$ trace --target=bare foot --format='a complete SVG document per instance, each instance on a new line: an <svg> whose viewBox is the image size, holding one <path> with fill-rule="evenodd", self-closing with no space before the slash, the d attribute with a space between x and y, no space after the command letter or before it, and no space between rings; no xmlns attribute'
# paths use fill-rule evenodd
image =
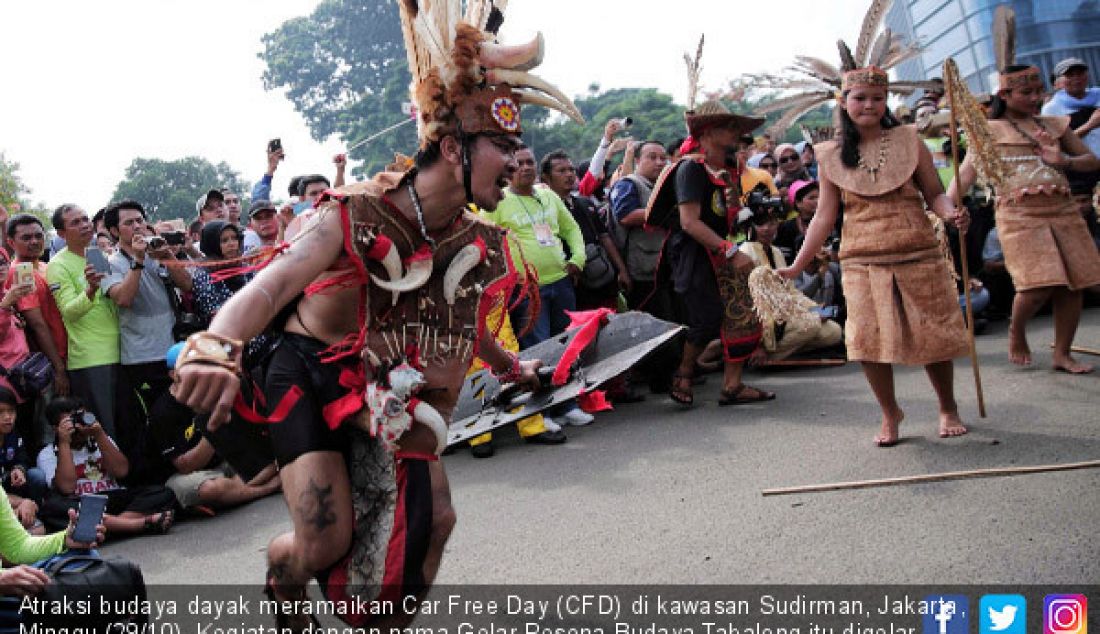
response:
<svg viewBox="0 0 1100 634"><path fill-rule="evenodd" d="M1010 328L1009 337L1009 357L1011 362L1016 365L1025 366L1029 366L1032 364L1031 351L1027 342L1026 337L1022 332L1017 333L1015 329Z"/></svg>
<svg viewBox="0 0 1100 634"><path fill-rule="evenodd" d="M1093 372L1094 366L1076 361L1072 356L1068 355L1063 356L1055 355L1053 359L1053 370L1073 374L1088 374Z"/></svg>
<svg viewBox="0 0 1100 634"><path fill-rule="evenodd" d="M892 447L899 443L899 428L900 424L904 418L904 413L900 408L892 412L883 412L881 431L874 438L875 444L880 447Z"/></svg>
<svg viewBox="0 0 1100 634"><path fill-rule="evenodd" d="M939 435L941 438L956 437L968 433L968 429L963 424L957 412L952 413L940 413Z"/></svg>

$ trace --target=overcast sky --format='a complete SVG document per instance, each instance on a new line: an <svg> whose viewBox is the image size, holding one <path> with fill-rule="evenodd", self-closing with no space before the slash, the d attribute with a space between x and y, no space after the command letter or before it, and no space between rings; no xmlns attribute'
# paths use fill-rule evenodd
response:
<svg viewBox="0 0 1100 634"><path fill-rule="evenodd" d="M276 175L275 191L282 192L292 174L331 171L331 157L343 148L338 139L312 140L304 122L281 93L263 91L260 37L288 19L310 14L318 0L5 0L0 3L0 55L5 89L0 110L0 152L21 165L20 175L32 191L30 198L51 207L71 201L93 210L105 204L131 161L138 156L170 160L192 155L229 164L252 182L264 171L266 140L279 135L289 156ZM502 34L505 44L524 40L540 29L548 40L546 60L538 72L572 95L583 94L591 82L607 88L654 86L684 102L686 89L683 52L694 49L701 32L706 34L703 79L704 89L717 89L744 72L780 69L797 53L834 58L836 38L854 39L868 0L784 0L775 3L744 0L511 0Z"/></svg>

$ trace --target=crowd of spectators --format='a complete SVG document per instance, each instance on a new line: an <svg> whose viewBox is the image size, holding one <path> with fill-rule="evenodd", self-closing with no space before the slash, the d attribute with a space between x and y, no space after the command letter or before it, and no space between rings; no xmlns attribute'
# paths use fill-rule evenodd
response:
<svg viewBox="0 0 1100 634"><path fill-rule="evenodd" d="M4 217L4 249L0 249L0 364L6 372L37 355L53 372L47 387L32 393L0 376L0 475L13 516L31 534L64 528L81 492L108 494L107 535L168 532L180 512L209 514L268 495L279 488L278 469L255 429L208 433L203 419L171 397L171 347L190 333L203 329L226 301L253 278L239 266L241 255L275 247L292 235L294 218L316 203L327 188L345 184L346 157L335 157L335 179L312 173L290 180L287 203L273 202L273 181L282 157L282 148L269 148L266 171L245 200L240 192L213 186L196 201L194 217L152 223L141 203L118 200L91 215L76 203L57 207L48 228L36 215ZM666 321L684 322L684 297L667 276L667 231L645 225L645 210L661 172L680 157L682 139L634 139L624 136L625 120L610 120L592 157L573 157L559 149L540 157L521 147L503 202L482 217L507 229L539 276L539 313L529 316L527 301L513 306L512 325L534 324L518 345L527 348L561 333L569 323L568 311L602 308L644 311ZM758 267L783 268L799 253L819 200L818 170L812 142L778 143L767 135L742 137L737 157L741 191L728 191L728 236ZM833 233L794 286L815 304L814 317L797 328L781 323L764 323L764 337L750 364L760 366L843 356L843 278L839 262L842 215ZM952 230L944 230L945 244L956 256L966 248L973 279L959 279L960 300L969 291L981 324L1007 316L1014 292L999 249L990 193L977 188L964 199L974 219L964 245ZM1073 58L1055 68L1060 88L1046 110L1071 116L1076 133L1093 143L1100 134L1100 89L1088 87L1088 68ZM668 391L680 357L675 345L667 347L612 384L608 395L619 404ZM594 416L569 403L545 413L541 424L519 428L528 442L550 445L566 442L565 426L591 424ZM941 95L929 90L916 109L941 173L948 179L951 152L932 125ZM1093 196L1100 174L1074 174L1070 182L1099 244ZM721 348L714 342L696 363L702 372L721 367ZM246 359L259 359L270 350L274 337L265 334L249 343ZM470 444L476 457L493 456L494 447L489 436Z"/></svg>

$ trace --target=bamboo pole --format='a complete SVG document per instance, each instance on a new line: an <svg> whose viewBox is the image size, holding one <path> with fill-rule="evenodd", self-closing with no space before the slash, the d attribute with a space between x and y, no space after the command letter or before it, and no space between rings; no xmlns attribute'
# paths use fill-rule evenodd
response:
<svg viewBox="0 0 1100 634"><path fill-rule="evenodd" d="M959 248L963 279L963 293L965 300L965 304L969 350L974 377L979 415L982 419L986 417L986 413L978 359L976 352L973 311L970 293L970 282L966 238L966 231L959 229ZM962 195L959 176L958 127L955 93L952 81L945 82L950 106L950 125L952 149L952 160L956 193L956 206L962 208Z"/></svg>
<svg viewBox="0 0 1100 634"><path fill-rule="evenodd" d="M1071 346L1070 350L1075 353L1086 354L1097 356L1100 356L1100 349L1089 348L1082 346ZM1054 343L1050 343L1050 347L1052 350L1055 346Z"/></svg>
<svg viewBox="0 0 1100 634"><path fill-rule="evenodd" d="M977 478L1009 476L1062 471L1095 468L1100 467L1100 459L1084 462L1016 467L994 468L949 472L942 473L834 483L766 489L761 492L764 497L804 493L868 488Z"/></svg>

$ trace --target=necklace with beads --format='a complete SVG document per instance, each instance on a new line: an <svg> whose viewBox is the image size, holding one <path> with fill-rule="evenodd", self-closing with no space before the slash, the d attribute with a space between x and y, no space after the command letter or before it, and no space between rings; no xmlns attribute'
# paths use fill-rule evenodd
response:
<svg viewBox="0 0 1100 634"><path fill-rule="evenodd" d="M867 164L862 152L859 153L858 163L858 167L869 173L872 178L872 182L877 182L877 175L885 165L886 161L889 133L889 129L883 129L880 135L879 142L878 159L876 165L872 167Z"/></svg>
<svg viewBox="0 0 1100 634"><path fill-rule="evenodd" d="M1038 151L1041 147L1040 142L1033 136L1024 130L1012 117L1006 116L1004 118L1019 134L1030 142L1034 150ZM1045 126L1035 117L1029 118L1035 123L1038 129L1047 132Z"/></svg>

